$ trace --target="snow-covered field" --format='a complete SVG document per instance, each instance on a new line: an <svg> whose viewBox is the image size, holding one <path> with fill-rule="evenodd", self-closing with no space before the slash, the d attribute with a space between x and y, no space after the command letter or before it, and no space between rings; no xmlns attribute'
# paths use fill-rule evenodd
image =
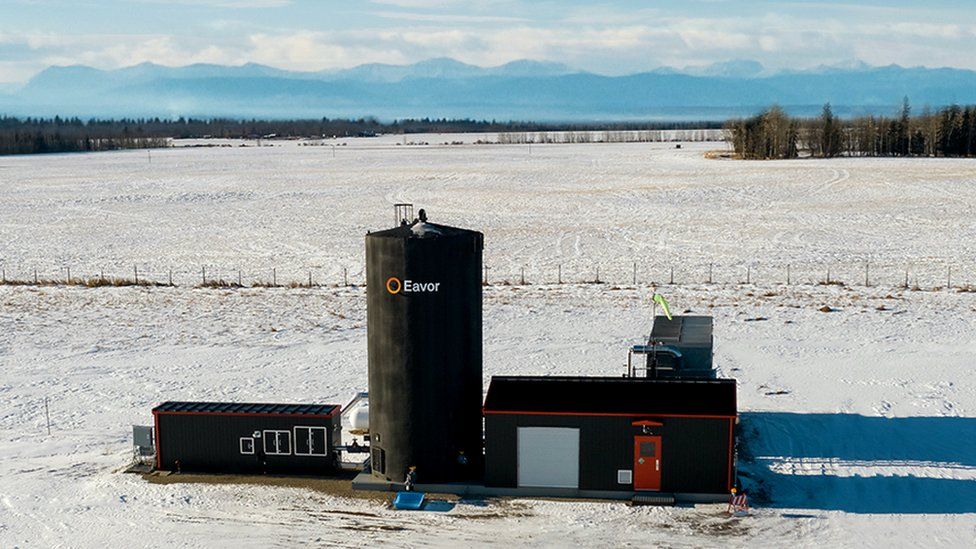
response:
<svg viewBox="0 0 976 549"><path fill-rule="evenodd" d="M279 146L159 150L101 154L0 158L0 258L7 278L29 278L34 268L49 277L139 271L163 279L172 267L178 288L0 287L0 547L393 545L648 546L908 546L971 547L976 537L976 294L941 287L976 281L976 161L845 159L754 163L706 160L702 152L717 145L663 144L399 147L382 140L355 140L343 148ZM485 373L621 374L628 346L648 330L650 281L666 282L674 265L677 285L658 285L676 309L716 315L716 361L724 375L738 378L742 426L747 439L740 471L750 486L768 496L749 517L728 518L722 506L632 508L620 503L547 501L462 502L447 513L406 514L387 510L378 502L299 488L225 484L153 484L119 471L130 458L130 424L148 424L150 406L167 398L336 402L365 385L365 298L361 287L193 289L203 266L227 278L267 279L275 267L280 281L313 275L319 283L362 280L362 235L390 225L397 200L428 208L432 220L484 230L492 280L517 280L524 265L531 286L492 285L485 291ZM826 267L847 285L816 285ZM594 277L597 266L606 285L574 284ZM51 435L46 432L44 398L50 399ZM918 290L901 289L906 268ZM559 265L568 284L553 285ZM714 284L705 284L709 263L714 264ZM785 265L790 265L794 284L785 286ZM633 261L638 261L638 286L632 285ZM871 286L862 285L867 260Z"/></svg>

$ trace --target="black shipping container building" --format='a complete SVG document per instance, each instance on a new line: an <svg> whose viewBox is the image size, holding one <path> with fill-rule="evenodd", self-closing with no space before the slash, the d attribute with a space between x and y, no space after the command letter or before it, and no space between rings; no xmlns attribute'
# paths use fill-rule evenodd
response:
<svg viewBox="0 0 976 549"><path fill-rule="evenodd" d="M647 377L684 377L715 378L713 366L713 326L712 317L676 315L671 318L664 316L656 316L644 351L647 355L646 363Z"/></svg>
<svg viewBox="0 0 976 549"><path fill-rule="evenodd" d="M296 474L325 474L334 470L336 462L334 448L340 444L341 430L338 405L192 402L166 402L153 409L156 438L156 469L192 472Z"/></svg>
<svg viewBox="0 0 976 549"><path fill-rule="evenodd" d="M734 426L736 418L736 384L731 379L660 379L613 377L493 377L485 402L485 485L493 487L517 488L556 495L608 492L657 492L688 495L726 495L734 483Z"/></svg>
<svg viewBox="0 0 976 549"><path fill-rule="evenodd" d="M713 327L712 316L696 316L676 315L672 317L664 316L655 316L651 332L645 344L635 345L631 348L628 357L628 377L665 378L697 378L713 379L717 376L713 366Z"/></svg>

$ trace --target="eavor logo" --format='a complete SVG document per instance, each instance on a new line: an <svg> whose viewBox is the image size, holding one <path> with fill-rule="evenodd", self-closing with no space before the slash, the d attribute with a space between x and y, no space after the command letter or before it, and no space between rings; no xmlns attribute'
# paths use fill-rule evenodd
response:
<svg viewBox="0 0 976 549"><path fill-rule="evenodd" d="M439 291L440 282L418 282L407 279L402 281L397 277L393 276L388 278L386 282L386 290L392 295L396 295L401 293L430 293Z"/></svg>

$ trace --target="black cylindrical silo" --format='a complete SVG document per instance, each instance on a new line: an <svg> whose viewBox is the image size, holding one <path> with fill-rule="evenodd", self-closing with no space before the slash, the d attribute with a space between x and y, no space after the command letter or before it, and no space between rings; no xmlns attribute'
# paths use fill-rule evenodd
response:
<svg viewBox="0 0 976 549"><path fill-rule="evenodd" d="M482 435L482 294L481 279L483 235L478 232L419 221L366 235L368 357L370 413L369 422L373 475L400 483L411 466L416 467L417 483L458 481L481 477L483 470Z"/></svg>

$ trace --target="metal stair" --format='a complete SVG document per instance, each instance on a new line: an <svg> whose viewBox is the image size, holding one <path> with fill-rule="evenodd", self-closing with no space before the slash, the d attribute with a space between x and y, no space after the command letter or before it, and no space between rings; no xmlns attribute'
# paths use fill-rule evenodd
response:
<svg viewBox="0 0 976 549"><path fill-rule="evenodd" d="M655 506L673 506L675 503L675 497L671 494L655 493L636 493L631 500L631 506L644 506L648 505Z"/></svg>

